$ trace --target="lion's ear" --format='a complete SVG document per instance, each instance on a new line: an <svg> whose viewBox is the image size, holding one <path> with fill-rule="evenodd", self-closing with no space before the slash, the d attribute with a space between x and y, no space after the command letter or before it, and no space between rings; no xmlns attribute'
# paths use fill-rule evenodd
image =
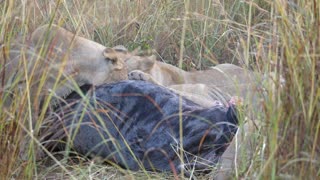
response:
<svg viewBox="0 0 320 180"><path fill-rule="evenodd" d="M103 53L104 57L106 61L111 61L112 65L113 65L113 69L118 70L120 70L124 68L124 64L123 61L118 58L114 49L112 48L106 48Z"/></svg>
<svg viewBox="0 0 320 180"><path fill-rule="evenodd" d="M111 54L115 52L113 48L106 47L108 48L105 48L103 53L106 58L107 56L108 58L109 54Z"/></svg>
<svg viewBox="0 0 320 180"><path fill-rule="evenodd" d="M135 55L140 56L141 54L140 55L141 49L140 45L139 47L135 48L131 53L133 55Z"/></svg>
<svg viewBox="0 0 320 180"><path fill-rule="evenodd" d="M127 53L128 51L126 47L122 45L116 45L118 46L114 46L112 49L119 52L123 52Z"/></svg>
<svg viewBox="0 0 320 180"><path fill-rule="evenodd" d="M142 67L142 71L148 71L152 69L156 61L156 56L152 55L153 56L146 57L145 56L143 60L142 63L143 61Z"/></svg>
<svg viewBox="0 0 320 180"><path fill-rule="evenodd" d="M152 55L147 58L151 59L149 60L156 61L156 56L154 55Z"/></svg>

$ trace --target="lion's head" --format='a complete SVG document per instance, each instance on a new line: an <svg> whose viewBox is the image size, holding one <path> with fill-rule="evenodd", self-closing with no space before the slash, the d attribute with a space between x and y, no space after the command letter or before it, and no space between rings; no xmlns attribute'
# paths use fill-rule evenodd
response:
<svg viewBox="0 0 320 180"><path fill-rule="evenodd" d="M35 48L39 54L43 54L44 60L47 61L43 64L49 64L49 68L48 70L52 75L49 77L55 77L62 72L62 78L58 80L59 84L55 91L56 95L63 96L68 91L74 82L80 86L84 84L100 85L103 84L127 79L127 69L123 59L106 58L105 54L109 52L105 46L85 38L79 36L65 29L55 25L45 25L36 29L32 34L31 39L31 43ZM46 84L47 88L52 88L55 79L51 78Z"/></svg>
<svg viewBox="0 0 320 180"><path fill-rule="evenodd" d="M136 49L132 52L129 52L124 46L120 45L112 48L108 48L111 49L106 53L104 54L106 58L115 58L123 60L127 66L128 70L128 72L130 72L134 70L140 70L144 72L149 72L153 67L156 61L156 57L154 55L148 56L139 55Z"/></svg>

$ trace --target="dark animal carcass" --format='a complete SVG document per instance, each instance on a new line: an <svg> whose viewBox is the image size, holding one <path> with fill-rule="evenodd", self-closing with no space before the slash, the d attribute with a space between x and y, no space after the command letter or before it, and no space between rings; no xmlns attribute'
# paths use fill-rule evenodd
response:
<svg viewBox="0 0 320 180"><path fill-rule="evenodd" d="M71 94L66 100L67 104L58 108L47 122L48 128L44 130L43 144L48 148L57 147L61 148L61 141L68 143L74 151L85 156L99 156L110 162L131 170L138 170L143 168L147 170L180 172L181 168L203 170L210 166L215 165L233 137L237 130L237 110L233 104L227 107L218 104L210 108L204 108L182 97L165 88L143 81L124 81L115 83L103 85L89 89L84 99L76 93ZM59 146L52 142L59 142ZM183 146L183 153L181 151Z"/></svg>

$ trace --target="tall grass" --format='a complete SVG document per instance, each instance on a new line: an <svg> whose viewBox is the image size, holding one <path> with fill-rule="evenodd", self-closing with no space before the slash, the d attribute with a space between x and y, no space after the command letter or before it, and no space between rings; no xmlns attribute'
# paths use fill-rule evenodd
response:
<svg viewBox="0 0 320 180"><path fill-rule="evenodd" d="M234 63L261 74L268 75L272 73L273 84L265 87L266 93L261 101L264 110L260 113L262 121L261 132L261 139L254 156L253 163L235 174L237 177L274 179L283 178L313 179L320 176L320 90L319 86L320 62L320 3L316 1L293 0L287 1L255 0L240 1L226 0L205 0L189 1L189 6L185 6L185 1L151 0L138 0L134 1L120 0L116 1L60 0L6 1L0 1L0 44L8 44L17 41L22 44L29 38L29 33L39 26L53 22L75 32L82 36L96 41L107 46L124 45L132 50L139 46L145 49L155 49L158 54L158 58L177 66L180 58L182 61L182 68L189 70L204 69L219 63ZM22 122L29 119L28 109L31 105L27 103L25 98L18 98L10 108L4 108L3 101L0 105L0 173L4 179L15 178L40 178L52 174L57 177L80 178L105 178L96 174L107 172L110 178L118 178L127 174L119 174L119 170L95 164L94 161L73 163L65 159L58 161L52 161L50 167L44 166L45 162L36 162L32 158L25 162L19 159L18 152ZM2 99L7 95L2 82L0 94ZM130 177L143 178L146 176L126 172ZM0 69L4 66L4 52L2 47ZM282 78L286 81L284 85L280 83ZM159 178L162 174L154 174Z"/></svg>

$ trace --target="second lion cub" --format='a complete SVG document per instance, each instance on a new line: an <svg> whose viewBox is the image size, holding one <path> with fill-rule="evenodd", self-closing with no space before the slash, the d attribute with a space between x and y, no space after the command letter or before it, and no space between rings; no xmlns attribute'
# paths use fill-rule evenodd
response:
<svg viewBox="0 0 320 180"><path fill-rule="evenodd" d="M254 89L254 74L251 72L238 66L231 64L220 64L209 69L208 70L188 72L169 64L157 61L155 56L139 56L134 53L129 52L124 46L114 46L112 53L105 53L106 58L111 57L117 57L125 62L128 65L129 79L135 79L148 81L183 92L185 92L208 97L212 100L223 100L237 94L243 98L247 98L249 93L253 93Z"/></svg>

